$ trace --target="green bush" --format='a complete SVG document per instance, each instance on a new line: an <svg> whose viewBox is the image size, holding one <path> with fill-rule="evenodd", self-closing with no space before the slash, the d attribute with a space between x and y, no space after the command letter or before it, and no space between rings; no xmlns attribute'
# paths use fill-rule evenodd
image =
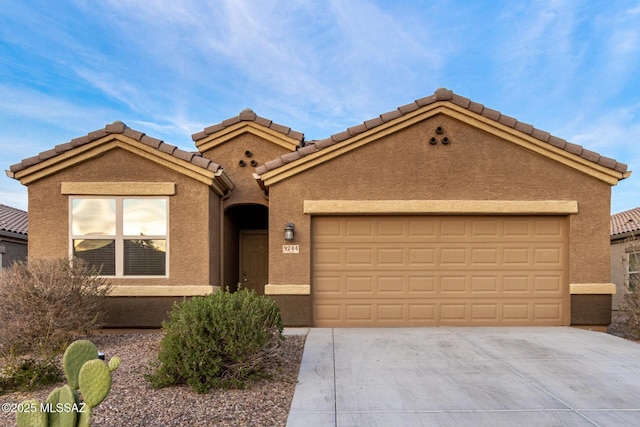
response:
<svg viewBox="0 0 640 427"><path fill-rule="evenodd" d="M146 377L154 387L161 387L182 384L187 384L198 392L204 393L213 388L244 388L249 380L265 377L265 368L272 360L277 359L283 338L282 333L283 328L280 310L273 300L245 289L234 293L223 291L203 297L195 297L190 300L174 305L168 322L163 323L164 336L154 372Z"/></svg>
<svg viewBox="0 0 640 427"><path fill-rule="evenodd" d="M30 259L28 264L16 263L0 274L0 357L11 353L20 354L36 353L45 355L61 351L75 336L89 333L92 329L101 326L104 304L112 286L104 278L99 276L99 271L80 259L70 260L66 259Z"/></svg>

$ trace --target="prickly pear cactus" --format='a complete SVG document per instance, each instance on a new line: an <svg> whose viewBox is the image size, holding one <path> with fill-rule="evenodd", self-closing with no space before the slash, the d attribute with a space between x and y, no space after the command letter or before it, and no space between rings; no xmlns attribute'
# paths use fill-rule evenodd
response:
<svg viewBox="0 0 640 427"><path fill-rule="evenodd" d="M48 415L49 427L62 427L75 426L77 419L77 413L74 409L78 407L76 397L74 393L68 385L64 385L55 389L51 392L45 402L52 404L52 409Z"/></svg>
<svg viewBox="0 0 640 427"><path fill-rule="evenodd" d="M83 412L80 413L78 418L77 427L91 427L91 419L93 411L94 410L90 407L86 407Z"/></svg>
<svg viewBox="0 0 640 427"><path fill-rule="evenodd" d="M109 393L112 382L112 372L118 368L121 362L120 358L115 356L110 359L108 364L98 358L97 348L93 343L87 340L80 340L72 343L65 352L63 359L63 368L68 381L68 385L56 388L49 395L44 406L37 400L29 400L22 402L21 406L24 410L16 414L17 427L90 427L93 409L101 403ZM78 394L79 388L84 405ZM83 412L78 412L79 408Z"/></svg>
<svg viewBox="0 0 640 427"><path fill-rule="evenodd" d="M18 427L48 427L48 417L47 413L41 411L41 402L36 399L31 400L26 400L20 404L23 410L16 413L16 421Z"/></svg>
<svg viewBox="0 0 640 427"><path fill-rule="evenodd" d="M86 361L98 359L98 352L96 347L90 340L78 340L69 345L65 352L63 359L63 367L69 385L72 390L78 389L79 385L78 379L80 370Z"/></svg>
<svg viewBox="0 0 640 427"><path fill-rule="evenodd" d="M90 407L97 407L106 397L110 390L112 382L112 375L108 365L102 360L97 359L88 361L80 368L79 379L80 392L85 403Z"/></svg>
<svg viewBox="0 0 640 427"><path fill-rule="evenodd" d="M109 361L108 365L111 372L115 371L120 365L121 364L121 360L120 357L116 356L113 356Z"/></svg>

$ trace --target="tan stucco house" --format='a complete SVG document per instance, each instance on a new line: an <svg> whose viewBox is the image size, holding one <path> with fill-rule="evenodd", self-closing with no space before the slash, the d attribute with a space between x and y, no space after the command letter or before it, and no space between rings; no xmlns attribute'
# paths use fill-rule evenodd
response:
<svg viewBox="0 0 640 427"><path fill-rule="evenodd" d="M341 326L460 325L607 325L611 318L611 297L616 287L609 282L609 227L611 187L630 175L626 165L556 137L442 88L433 94L320 141L305 141L303 134L258 116L251 109L193 135L197 152L186 152L117 122L11 166L8 175L29 186L29 256L78 256L99 264L116 287L110 299L111 326L157 326L174 300L236 287L238 283L274 298L281 308L286 325Z"/></svg>
<svg viewBox="0 0 640 427"><path fill-rule="evenodd" d="M617 310L625 292L629 288L630 282L634 285L640 283L640 207L611 215L610 224L610 242L611 270L610 281L616 285L616 293L613 297L613 311Z"/></svg>

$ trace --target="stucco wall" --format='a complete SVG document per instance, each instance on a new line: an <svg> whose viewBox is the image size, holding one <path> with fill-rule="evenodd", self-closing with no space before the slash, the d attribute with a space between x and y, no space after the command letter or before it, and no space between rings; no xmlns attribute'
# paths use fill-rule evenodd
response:
<svg viewBox="0 0 640 427"><path fill-rule="evenodd" d="M288 149L250 133L246 133L203 151L202 155L222 165L227 175L233 183L234 187L229 196L224 199L224 209L227 213L222 226L223 237L221 243L224 253L223 286L235 287L239 279L239 236L240 226L229 212L230 208L256 204L269 207L269 201L253 176L256 166L290 152ZM246 166L240 166L240 161L244 162ZM246 151L250 151L251 155L247 156ZM217 218L212 224L218 224ZM255 161L255 166L250 163ZM219 225L215 225L218 229L219 234Z"/></svg>
<svg viewBox="0 0 640 427"><path fill-rule="evenodd" d="M366 145L271 186L270 191L270 284L310 284L310 216L303 213L303 201L329 199L362 200L578 200L578 214L571 215L569 221L569 272L568 283L604 283L609 281L609 220L610 186L564 165L477 129L448 116L439 115ZM300 245L300 254L282 254L283 237L280 230L286 222L295 222L296 235L294 243ZM429 140L440 125L452 143L431 145Z"/></svg>
<svg viewBox="0 0 640 427"><path fill-rule="evenodd" d="M268 206L268 202L253 175L255 167L250 165L252 160L256 162L256 167L291 151L250 133L246 133L202 152L203 157L208 158L222 165L226 173L234 184L230 197L225 202L225 208L240 204L247 204L254 203ZM245 156L245 151L251 151L251 157ZM241 160L247 164L243 167L238 164Z"/></svg>
<svg viewBox="0 0 640 427"><path fill-rule="evenodd" d="M210 227L211 221L217 220L218 198L207 185L196 181L168 168L120 149L114 149L90 161L79 164L32 183L29 187L29 257L67 257L69 253L69 196L61 194L61 182L176 182L176 194L169 197L169 278L141 278L111 279L113 285L144 286L162 285L181 286L198 286L217 285L219 281L218 275L211 272L218 271L217 252L218 233Z"/></svg>
<svg viewBox="0 0 640 427"><path fill-rule="evenodd" d="M0 251L2 262L0 268L9 268L14 262L21 261L26 261L28 253L27 241L21 241L0 237Z"/></svg>
<svg viewBox="0 0 640 427"><path fill-rule="evenodd" d="M616 311L624 295L627 278L628 264L626 248L640 248L640 239L634 240L630 238L611 242L610 249L610 258L611 262L610 277L610 282L616 284L616 293L612 299L612 309Z"/></svg>

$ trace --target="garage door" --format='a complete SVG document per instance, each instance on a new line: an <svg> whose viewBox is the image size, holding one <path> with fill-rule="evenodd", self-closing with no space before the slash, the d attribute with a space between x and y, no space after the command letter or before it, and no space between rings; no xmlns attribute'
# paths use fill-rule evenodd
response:
<svg viewBox="0 0 640 427"><path fill-rule="evenodd" d="M563 217L432 216L324 217L312 217L312 276L313 320L315 326L401 326L424 325L564 325L567 314L565 276L565 223Z"/></svg>

